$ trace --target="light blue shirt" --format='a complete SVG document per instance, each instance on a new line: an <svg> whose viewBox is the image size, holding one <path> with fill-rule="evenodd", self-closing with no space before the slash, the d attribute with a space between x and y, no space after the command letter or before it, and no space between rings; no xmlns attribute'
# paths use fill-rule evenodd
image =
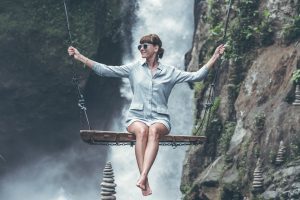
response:
<svg viewBox="0 0 300 200"><path fill-rule="evenodd" d="M169 114L168 111L168 98L175 84L185 82L191 82L200 81L208 74L208 67L204 66L196 72L188 72L180 70L174 67L163 64L159 62L157 69L153 75L146 62L145 63L137 62L137 63L119 66L110 66L96 62L92 68L98 75L109 77L118 77L129 78L133 94L133 98L128 112L126 122L128 122L133 119L140 119L145 121L152 120L163 120L171 127Z"/></svg>

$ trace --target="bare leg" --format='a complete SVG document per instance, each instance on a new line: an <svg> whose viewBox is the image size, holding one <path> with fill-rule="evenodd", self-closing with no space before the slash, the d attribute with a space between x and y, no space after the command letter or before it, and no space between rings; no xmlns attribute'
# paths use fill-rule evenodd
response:
<svg viewBox="0 0 300 200"><path fill-rule="evenodd" d="M154 162L158 151L159 145L159 138L164 135L168 134L169 131L168 130L163 124L159 123L152 124L149 128L148 140L145 152L143 166L143 170L142 170L140 179L139 179L137 184L146 187L147 181L147 177L150 170Z"/></svg>
<svg viewBox="0 0 300 200"><path fill-rule="evenodd" d="M137 162L140 173L141 173L143 168L144 156L148 138L148 134L149 128L148 126L141 122L138 121L133 123L128 127L128 132L133 133L136 135L136 139L135 152ZM147 180L145 185L141 185L137 184L137 186L141 188L144 196L149 195L152 193L150 186L149 185Z"/></svg>
<svg viewBox="0 0 300 200"><path fill-rule="evenodd" d="M128 132L135 134L136 138L136 142L135 149L136 158L138 166L140 173L141 173L143 168L144 156L148 138L148 133L149 129L148 126L141 122L137 121L133 123L128 127Z"/></svg>

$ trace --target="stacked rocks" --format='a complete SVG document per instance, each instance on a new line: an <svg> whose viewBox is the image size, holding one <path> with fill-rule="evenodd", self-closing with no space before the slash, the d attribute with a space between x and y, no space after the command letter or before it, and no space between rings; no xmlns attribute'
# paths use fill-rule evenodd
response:
<svg viewBox="0 0 300 200"><path fill-rule="evenodd" d="M276 165L279 165L283 163L284 161L285 147L283 143L283 141L280 141L279 149L276 157Z"/></svg>
<svg viewBox="0 0 300 200"><path fill-rule="evenodd" d="M262 164L259 158L256 164L256 167L254 171L253 178L253 182L252 187L254 192L257 192L262 191L263 187L263 183L264 179L262 175Z"/></svg>
<svg viewBox="0 0 300 200"><path fill-rule="evenodd" d="M300 85L296 85L295 97L295 101L294 101L293 105L300 105Z"/></svg>
<svg viewBox="0 0 300 200"><path fill-rule="evenodd" d="M101 195L101 200L116 200L116 197L113 195L116 194L115 189L116 185L114 182L114 175L111 163L109 162L108 162L105 167L103 171L103 181L101 184L101 190L102 188Z"/></svg>

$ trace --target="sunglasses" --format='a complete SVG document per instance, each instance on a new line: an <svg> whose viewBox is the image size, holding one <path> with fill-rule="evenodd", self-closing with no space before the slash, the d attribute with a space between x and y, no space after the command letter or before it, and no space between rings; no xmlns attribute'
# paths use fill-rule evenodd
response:
<svg viewBox="0 0 300 200"><path fill-rule="evenodd" d="M152 44L147 43L143 43L143 44L138 45L138 50L141 50L142 47L144 50L147 49L148 46Z"/></svg>

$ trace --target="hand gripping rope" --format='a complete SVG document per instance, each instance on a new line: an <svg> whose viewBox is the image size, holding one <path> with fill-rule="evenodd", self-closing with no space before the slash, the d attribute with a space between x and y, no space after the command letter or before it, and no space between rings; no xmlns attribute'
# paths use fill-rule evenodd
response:
<svg viewBox="0 0 300 200"><path fill-rule="evenodd" d="M213 104L215 100L215 88L216 82L218 79L220 71L220 60L219 58L217 65L216 70L213 81L210 86L207 101L204 105L205 109L205 111L202 119L196 131L196 134L201 128L201 132L203 132L207 130L207 127L211 120L211 109ZM232 0L230 0L228 6L227 14L226 19L223 37L222 41L224 44L226 37L229 19L230 12L231 10ZM205 126L204 128L204 123L206 120Z"/></svg>
<svg viewBox="0 0 300 200"><path fill-rule="evenodd" d="M84 114L85 120L90 131L91 129L91 128L89 120L87 113L87 109L85 105L85 100L80 88L79 83L80 78L79 77L75 72L73 69L73 76L72 81L76 86L78 94L78 105L81 111L80 114L80 120L82 125L82 113ZM67 32L68 30L69 40L70 45L74 44L73 43L71 34L69 21L67 7L65 0L63 0L65 13L66 18ZM72 64L74 67L74 62L72 59Z"/></svg>

